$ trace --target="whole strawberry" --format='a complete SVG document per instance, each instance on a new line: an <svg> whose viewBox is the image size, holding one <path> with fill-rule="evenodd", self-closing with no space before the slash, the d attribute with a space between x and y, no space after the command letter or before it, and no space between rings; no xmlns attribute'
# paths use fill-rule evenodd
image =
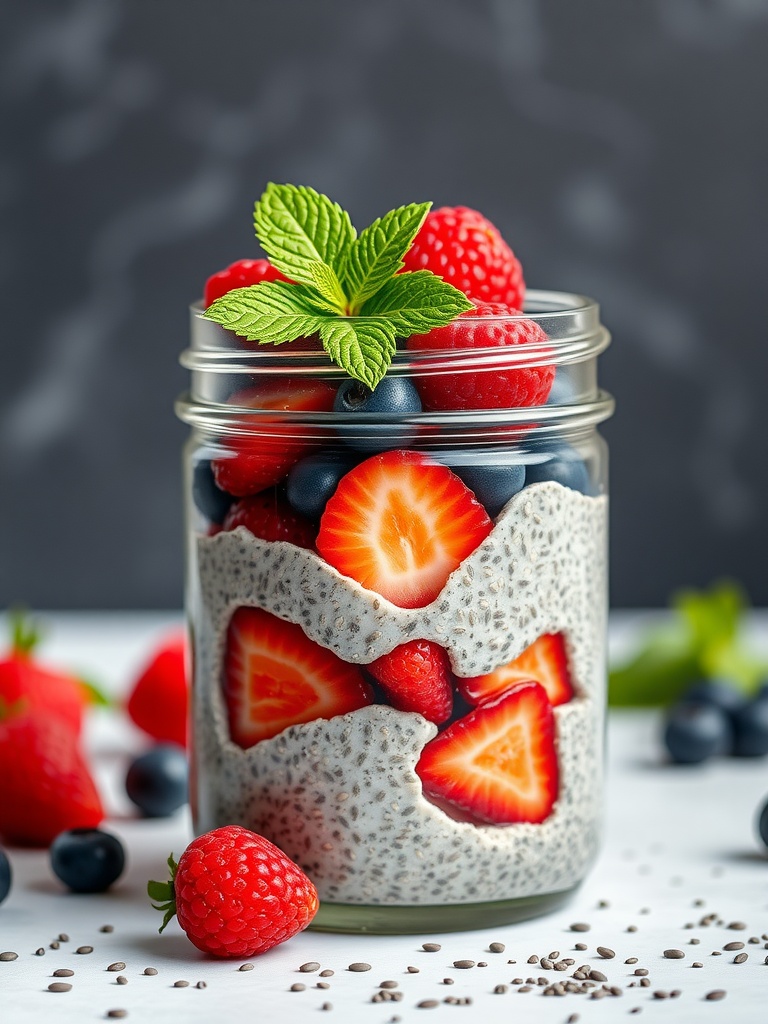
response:
<svg viewBox="0 0 768 1024"><path fill-rule="evenodd" d="M182 746L186 745L188 697L188 686L185 662L186 654L186 639L183 632L178 631L167 636L155 650L134 684L127 705L128 714L135 724L149 735L161 742L172 742Z"/></svg>
<svg viewBox="0 0 768 1024"><path fill-rule="evenodd" d="M62 831L75 828L92 828L100 823L104 815L101 801L75 734L67 723L46 712L32 710L9 718L0 723L0 838L9 843L19 845L46 846Z"/></svg>
<svg viewBox="0 0 768 1024"><path fill-rule="evenodd" d="M319 902L315 887L300 868L268 840L242 827L231 825L216 829L197 838L189 845L176 864L172 855L168 861L171 872L171 882L148 882L148 893L156 909L165 912L161 932L174 915L192 943L203 952L222 957L248 957L264 952L304 929L316 914Z"/></svg>
<svg viewBox="0 0 768 1024"><path fill-rule="evenodd" d="M429 212L413 243L403 258L406 270L413 271L426 269L437 275L472 299L484 303L500 302L521 310L526 292L521 264L496 227L478 211L465 207L443 207Z"/></svg>

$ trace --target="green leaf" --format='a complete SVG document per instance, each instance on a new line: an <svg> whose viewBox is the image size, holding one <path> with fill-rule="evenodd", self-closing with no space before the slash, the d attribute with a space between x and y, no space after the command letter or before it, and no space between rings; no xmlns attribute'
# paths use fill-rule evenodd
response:
<svg viewBox="0 0 768 1024"><path fill-rule="evenodd" d="M327 317L320 326L320 335L326 350L333 361L345 369L350 376L366 385L372 390L384 376L390 364L396 348L396 333L389 320L359 317L343 319Z"/></svg>
<svg viewBox="0 0 768 1024"><path fill-rule="evenodd" d="M338 204L309 187L269 183L254 210L254 226L261 245L273 264L294 282L316 286L312 268L315 263L326 264L341 276L356 234L348 215Z"/></svg>
<svg viewBox="0 0 768 1024"><path fill-rule="evenodd" d="M319 294L329 305L329 312L334 312L339 315L343 315L346 310L346 298L336 273L331 267L323 263L315 263L310 265L310 273L313 279L314 286Z"/></svg>
<svg viewBox="0 0 768 1024"><path fill-rule="evenodd" d="M475 308L465 294L427 270L399 273L386 282L376 294L367 300L361 311L362 315L369 317L386 316L398 336L406 338L415 333L425 333L435 328L447 325L460 314Z"/></svg>
<svg viewBox="0 0 768 1024"><path fill-rule="evenodd" d="M31 655L40 642L43 632L38 624L29 617L28 611L24 608L17 606L9 610L9 618L11 629L11 646L14 653L22 655Z"/></svg>
<svg viewBox="0 0 768 1024"><path fill-rule="evenodd" d="M423 223L431 206L430 202L404 206L391 211L375 221L361 233L351 246L344 279L344 287L349 300L351 312L358 312L364 301L372 296L404 265L402 259Z"/></svg>
<svg viewBox="0 0 768 1024"><path fill-rule="evenodd" d="M89 704L100 707L110 707L117 706L117 702L106 695L103 690L92 681L85 678L77 674L75 677L85 691L87 698Z"/></svg>
<svg viewBox="0 0 768 1024"><path fill-rule="evenodd" d="M323 317L329 312L312 292L304 287L283 282L262 282L256 285L231 290L208 307L203 316L251 341L279 344L313 334L318 330Z"/></svg>
<svg viewBox="0 0 768 1024"><path fill-rule="evenodd" d="M152 881L147 882L147 891L150 898L155 902L164 904L174 899L173 883L169 881L164 882Z"/></svg>

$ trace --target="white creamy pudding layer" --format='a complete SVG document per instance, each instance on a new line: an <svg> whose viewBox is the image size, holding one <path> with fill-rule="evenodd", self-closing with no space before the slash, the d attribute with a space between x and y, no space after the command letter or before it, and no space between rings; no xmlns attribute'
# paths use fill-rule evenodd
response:
<svg viewBox="0 0 768 1024"><path fill-rule="evenodd" d="M342 903L391 905L478 902L509 899L565 890L579 882L596 851L601 801L605 657L607 498L588 497L552 482L530 485L511 499L485 541L456 569L435 601L421 609L402 609L341 575L314 553L284 542L264 542L242 528L197 540L199 617L195 645L195 755L197 762L197 825L201 831L236 821L268 837L307 870L323 900ZM295 726L244 751L230 741L222 693L222 667L228 622L237 607L256 606L302 626L307 635L349 662L366 664L409 639L428 638L446 647L457 676L478 676L512 660L544 633L564 633L576 698L555 709L561 790L551 816L541 824L479 825L454 820L424 797L415 767L424 746L438 730L419 715L376 704L343 716Z"/></svg>

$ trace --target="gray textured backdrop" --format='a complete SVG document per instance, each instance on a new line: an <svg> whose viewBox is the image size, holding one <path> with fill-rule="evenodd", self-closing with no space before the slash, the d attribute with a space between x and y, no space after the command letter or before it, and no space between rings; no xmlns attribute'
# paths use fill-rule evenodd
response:
<svg viewBox="0 0 768 1024"><path fill-rule="evenodd" d="M0 295L2 310L0 393L0 604L20 599L39 607L174 607L181 602L179 455L185 429L173 419L172 402L185 383L175 359L186 341L186 308L212 270L255 251L250 225L251 204L267 179L309 183L342 201L361 224L399 203L420 199L476 206L497 222L523 260L529 285L580 290L599 298L615 342L602 364L602 381L617 396L619 412L605 430L612 447L614 604L659 605L674 586L731 574L743 579L756 603L768 604L766 383L768 7L766 0L175 0L5 0L0 43Z"/></svg>

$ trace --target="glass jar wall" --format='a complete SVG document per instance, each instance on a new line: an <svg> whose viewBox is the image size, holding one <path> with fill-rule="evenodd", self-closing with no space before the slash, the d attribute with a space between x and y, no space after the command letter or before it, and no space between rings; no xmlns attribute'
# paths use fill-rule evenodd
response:
<svg viewBox="0 0 768 1024"><path fill-rule="evenodd" d="M274 348L245 342L192 312L192 344L182 360L192 372L191 392L178 402L178 414L193 427L186 450L187 606L193 646L192 810L198 832L235 822L267 836L306 870L322 898L315 928L385 932L463 929L522 919L552 908L580 883L595 854L599 837L606 668L607 456L596 426L612 412L612 400L597 387L596 361L609 340L594 303L579 296L531 291L524 316L498 318L500 329L514 320L539 326L523 345L431 349L413 339L397 353L375 402L309 339Z"/></svg>

